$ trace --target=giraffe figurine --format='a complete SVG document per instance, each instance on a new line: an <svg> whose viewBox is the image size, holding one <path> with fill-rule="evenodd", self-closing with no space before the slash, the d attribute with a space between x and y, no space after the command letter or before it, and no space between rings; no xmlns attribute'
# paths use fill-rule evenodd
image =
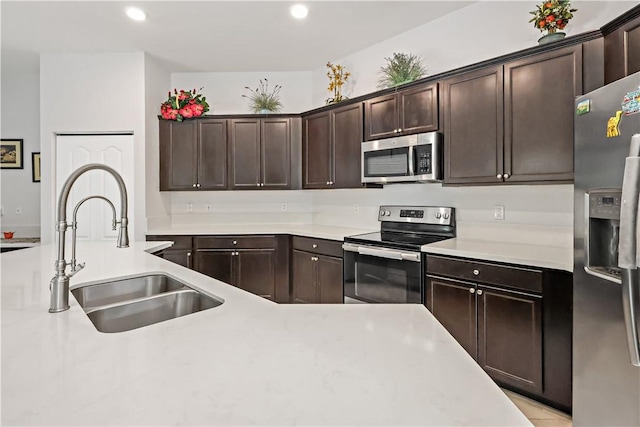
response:
<svg viewBox="0 0 640 427"><path fill-rule="evenodd" d="M609 119L607 125L607 138L616 137L620 135L619 127L619 123L621 119L623 111L616 111L616 115L610 118Z"/></svg>

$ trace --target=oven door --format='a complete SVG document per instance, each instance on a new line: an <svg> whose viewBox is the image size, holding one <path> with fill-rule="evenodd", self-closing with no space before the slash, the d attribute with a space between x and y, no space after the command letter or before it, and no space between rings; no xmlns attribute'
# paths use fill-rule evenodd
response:
<svg viewBox="0 0 640 427"><path fill-rule="evenodd" d="M346 242L343 246L344 252L344 291L345 303L361 302L366 303L422 303L422 279L421 256L420 252L415 252L366 246Z"/></svg>

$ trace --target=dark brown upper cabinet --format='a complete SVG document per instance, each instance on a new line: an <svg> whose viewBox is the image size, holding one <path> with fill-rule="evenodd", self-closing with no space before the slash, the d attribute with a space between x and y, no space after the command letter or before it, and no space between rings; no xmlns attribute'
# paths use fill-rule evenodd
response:
<svg viewBox="0 0 640 427"><path fill-rule="evenodd" d="M390 137L438 130L438 83L431 83L414 87L394 93L381 96L365 101L364 127L365 131L364 139L368 141Z"/></svg>
<svg viewBox="0 0 640 427"><path fill-rule="evenodd" d="M607 84L636 72L640 71L640 6L636 6L627 13L603 28L604 38L604 50L605 84Z"/></svg>
<svg viewBox="0 0 640 427"><path fill-rule="evenodd" d="M527 182L567 182L573 180L573 99L582 92L582 45L574 45L456 76L443 81L442 86L445 169L445 184L479 183L484 184Z"/></svg>
<svg viewBox="0 0 640 427"><path fill-rule="evenodd" d="M303 122L303 188L307 189L330 188L361 188L361 169L362 117L362 103L356 103L304 117Z"/></svg>
<svg viewBox="0 0 640 427"><path fill-rule="evenodd" d="M285 118L245 118L230 120L230 189L287 189L292 188L292 160L292 128L292 121L297 119Z"/></svg>
<svg viewBox="0 0 640 427"><path fill-rule="evenodd" d="M177 190L181 191L196 190L222 190L227 189L227 119L204 119L179 122L163 120L159 121L160 157L160 191Z"/></svg>

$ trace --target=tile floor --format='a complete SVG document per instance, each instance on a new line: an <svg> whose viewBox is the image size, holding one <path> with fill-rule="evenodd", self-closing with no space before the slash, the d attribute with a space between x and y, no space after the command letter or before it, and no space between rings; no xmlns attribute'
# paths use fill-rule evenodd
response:
<svg viewBox="0 0 640 427"><path fill-rule="evenodd" d="M549 407L538 402L525 397L507 390L502 389L505 393L524 414L531 422L536 427L572 427L572 420L570 416L564 413Z"/></svg>

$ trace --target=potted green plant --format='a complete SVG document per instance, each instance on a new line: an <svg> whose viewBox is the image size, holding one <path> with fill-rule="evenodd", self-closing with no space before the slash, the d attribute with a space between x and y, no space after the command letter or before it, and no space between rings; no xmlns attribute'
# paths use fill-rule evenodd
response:
<svg viewBox="0 0 640 427"><path fill-rule="evenodd" d="M544 44L553 41L561 39L565 37L565 33L557 30L563 30L567 24L569 20L573 18L573 13L578 10L571 7L570 1L566 0L553 0L542 2L535 10L530 12L534 16L528 21L542 32L548 32L538 40L539 44Z"/></svg>
<svg viewBox="0 0 640 427"><path fill-rule="evenodd" d="M385 66L381 67L380 72L381 76L377 84L378 88L388 88L416 80L426 75L427 71L422 60L418 55L402 53L393 53L393 57L384 57L387 62Z"/></svg>
<svg viewBox="0 0 640 427"><path fill-rule="evenodd" d="M265 113L277 112L282 109L282 102L280 101L279 94L282 87L281 85L276 85L272 91L269 91L269 86L268 79L260 80L257 88L253 89L246 87L244 88L250 91L250 95L243 95L241 96L249 99L249 109L254 113Z"/></svg>

